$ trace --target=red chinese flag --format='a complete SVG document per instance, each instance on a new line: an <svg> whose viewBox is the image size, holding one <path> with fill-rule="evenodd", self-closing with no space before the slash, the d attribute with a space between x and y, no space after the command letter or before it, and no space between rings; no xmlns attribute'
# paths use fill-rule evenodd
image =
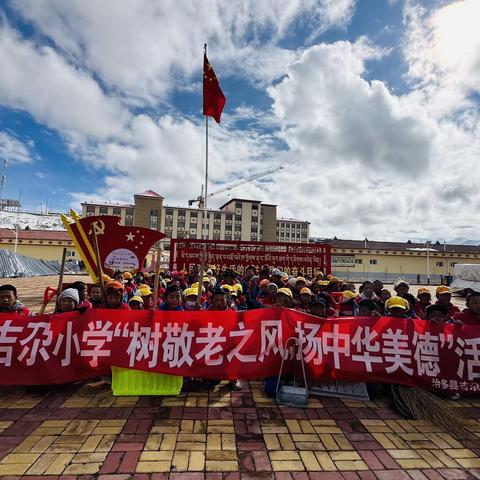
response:
<svg viewBox="0 0 480 480"><path fill-rule="evenodd" d="M204 115L213 117L217 123L220 123L221 115L226 102L226 98L221 89L218 80L212 67L208 60L206 55L204 55L204 66L203 89L203 113Z"/></svg>
<svg viewBox="0 0 480 480"><path fill-rule="evenodd" d="M94 227L96 230L97 239L99 250L99 254L104 271L112 273L117 270L124 271L134 271L142 269L144 260L150 249L155 243L165 237L164 233L154 230L133 226L123 226L119 225L119 217L115 216L92 216L80 219L78 222L93 246L93 240L92 233Z"/></svg>

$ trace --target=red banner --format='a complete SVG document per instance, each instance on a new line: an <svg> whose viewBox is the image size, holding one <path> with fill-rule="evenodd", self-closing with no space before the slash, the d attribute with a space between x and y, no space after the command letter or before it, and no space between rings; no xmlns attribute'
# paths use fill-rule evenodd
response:
<svg viewBox="0 0 480 480"><path fill-rule="evenodd" d="M259 268L264 265L278 268L291 275L296 276L299 270L308 275L313 275L320 270L327 274L331 273L331 248L330 244L325 244L258 242L201 240L187 239L189 240L172 239L170 249L170 270L182 270L191 271L193 267L200 265L202 253L206 250L207 254L206 260L208 265L214 265L217 271L232 269L243 275L245 266L253 265Z"/></svg>
<svg viewBox="0 0 480 480"><path fill-rule="evenodd" d="M36 317L0 316L0 385L52 384L92 378L109 373L110 365L201 378L236 379L255 379L277 375L286 340L293 336L300 340L308 377L314 379L396 383L477 394L480 390L480 327L434 324L425 321L384 317L377 320L356 317L324 320L288 309L275 308L240 312L151 312L112 310L90 310L83 314L75 313L41 315Z"/></svg>

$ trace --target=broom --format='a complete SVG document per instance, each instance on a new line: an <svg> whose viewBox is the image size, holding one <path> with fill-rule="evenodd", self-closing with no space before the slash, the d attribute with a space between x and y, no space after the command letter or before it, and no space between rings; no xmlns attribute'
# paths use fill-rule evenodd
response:
<svg viewBox="0 0 480 480"><path fill-rule="evenodd" d="M466 423L465 418L449 406L447 402L428 391L417 387L409 387L401 385L391 385L391 390L395 406L403 416L417 420L429 421L454 437L458 439L478 439L474 434L470 432Z"/></svg>

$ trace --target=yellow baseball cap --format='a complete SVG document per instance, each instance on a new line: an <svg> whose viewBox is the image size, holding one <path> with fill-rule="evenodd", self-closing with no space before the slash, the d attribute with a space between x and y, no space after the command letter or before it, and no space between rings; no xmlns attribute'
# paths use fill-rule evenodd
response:
<svg viewBox="0 0 480 480"><path fill-rule="evenodd" d="M358 293L353 292L349 290L346 290L342 292L343 297L348 298L356 298L358 295Z"/></svg>
<svg viewBox="0 0 480 480"><path fill-rule="evenodd" d="M153 294L150 288L145 286L145 287L140 288L138 291L141 297L146 296Z"/></svg>
<svg viewBox="0 0 480 480"><path fill-rule="evenodd" d="M300 281L302 281L306 283L306 279L304 277L300 277L300 276L296 278L296 283Z"/></svg>
<svg viewBox="0 0 480 480"><path fill-rule="evenodd" d="M392 308L400 308L406 310L409 308L409 304L407 300L402 297L396 296L392 296L386 301L385 305L387 309Z"/></svg>
<svg viewBox="0 0 480 480"><path fill-rule="evenodd" d="M337 283L341 281L336 277L334 276L331 276L329 280L329 283Z"/></svg>
<svg viewBox="0 0 480 480"><path fill-rule="evenodd" d="M234 287L228 284L223 284L225 285L221 285L221 288L230 292L231 294L234 290Z"/></svg>
<svg viewBox="0 0 480 480"><path fill-rule="evenodd" d="M185 289L184 292L185 297L192 296L198 296L198 288L193 288L192 287Z"/></svg>
<svg viewBox="0 0 480 480"><path fill-rule="evenodd" d="M278 288L277 294L283 294L289 297L289 298L293 298L293 295L291 290L287 288L280 288L279 290Z"/></svg>
<svg viewBox="0 0 480 480"><path fill-rule="evenodd" d="M311 291L308 287L305 287L300 290L300 295L305 294L307 294L311 296L313 295Z"/></svg>
<svg viewBox="0 0 480 480"><path fill-rule="evenodd" d="M438 286L436 290L436 295L440 295L444 294L451 293L450 288L447 286Z"/></svg>
<svg viewBox="0 0 480 480"><path fill-rule="evenodd" d="M417 296L422 294L426 294L426 293L430 294L430 292L428 288L424 287L418 289Z"/></svg>
<svg viewBox="0 0 480 480"><path fill-rule="evenodd" d="M238 293L243 293L243 288L241 284L238 283L233 285L233 289Z"/></svg>
<svg viewBox="0 0 480 480"><path fill-rule="evenodd" d="M142 304L144 303L143 299L139 296L133 296L129 301L128 303L131 303L132 301L136 301Z"/></svg>

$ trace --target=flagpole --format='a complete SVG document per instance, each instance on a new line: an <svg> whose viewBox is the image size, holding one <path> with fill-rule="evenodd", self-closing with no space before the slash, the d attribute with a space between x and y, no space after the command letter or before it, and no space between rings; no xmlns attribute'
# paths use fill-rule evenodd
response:
<svg viewBox="0 0 480 480"><path fill-rule="evenodd" d="M205 115L205 181L203 201L203 206L204 210L203 215L203 219L202 238L205 242L203 246L203 250L201 256L201 261L199 273L199 279L198 284L199 286L197 296L197 304L201 305L202 290L203 282L203 278L205 270L205 266L207 254L207 247L206 240L208 239L207 228L208 224L207 207L208 185L208 115ZM207 44L204 44L204 56L207 52Z"/></svg>

